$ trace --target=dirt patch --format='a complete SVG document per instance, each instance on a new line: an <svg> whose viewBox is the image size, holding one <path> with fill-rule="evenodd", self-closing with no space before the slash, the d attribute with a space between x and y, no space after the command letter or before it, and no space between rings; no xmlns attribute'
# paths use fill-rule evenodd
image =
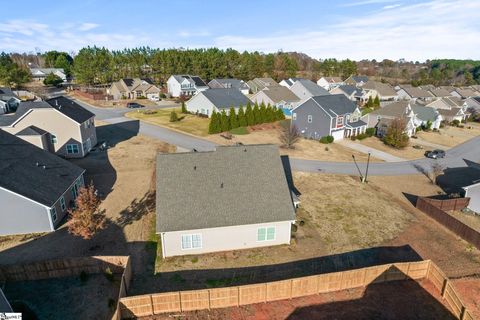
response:
<svg viewBox="0 0 480 320"><path fill-rule="evenodd" d="M411 281L399 281L369 285L368 287L340 291L332 293L315 295L261 304L255 304L232 308L216 309L173 314L167 314L140 318L144 320L164 320L175 318L190 320L197 319L230 319L234 320L277 319L301 320L306 319L389 319L456 319L448 309L443 300L428 279L419 282Z"/></svg>
<svg viewBox="0 0 480 320"><path fill-rule="evenodd" d="M87 281L81 281L79 277L54 278L50 279L30 281L7 282L4 289L5 294L15 311L25 311L18 308L26 305L35 315L39 319L107 319L112 317L118 295L120 284L120 277L115 278L113 282L109 280L103 275L88 275Z"/></svg>
<svg viewBox="0 0 480 320"><path fill-rule="evenodd" d="M302 139L295 145L295 149L289 149L279 148L279 152L283 155L288 155L294 158L329 161L351 162L353 154L358 161L367 161L367 155L350 149L336 143L328 144L322 144L316 140ZM270 124L262 126L255 126L249 135L233 135L232 139L228 140L218 135L210 135L205 138L218 144L227 145L232 145L238 143L242 143L247 145L254 144L274 144L280 146L279 133L278 126ZM375 161L379 162L382 160L371 158L371 161Z"/></svg>
<svg viewBox="0 0 480 320"><path fill-rule="evenodd" d="M480 276L474 278L458 279L452 281L454 286L455 290L459 295L469 311L472 312L475 319L480 319Z"/></svg>

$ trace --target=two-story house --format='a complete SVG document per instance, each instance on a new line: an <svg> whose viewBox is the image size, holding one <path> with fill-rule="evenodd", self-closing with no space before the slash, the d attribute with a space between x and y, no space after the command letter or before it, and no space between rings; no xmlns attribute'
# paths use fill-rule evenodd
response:
<svg viewBox="0 0 480 320"><path fill-rule="evenodd" d="M357 106L343 94L315 96L302 103L292 110L292 122L303 136L307 138L318 139L325 136L333 136L334 140L339 140L348 137L357 135L365 132L367 124L360 119L361 113Z"/></svg>
<svg viewBox="0 0 480 320"><path fill-rule="evenodd" d="M263 103L266 105L271 104L269 105L274 106L278 109L282 109L286 115L290 115L291 110L302 100L297 96L290 90L286 87L277 85L265 88L252 96L251 99L254 103L260 104Z"/></svg>
<svg viewBox="0 0 480 320"><path fill-rule="evenodd" d="M73 101L62 96L45 101L31 102L21 102L15 113L0 116L0 129L16 135L29 142L34 144L39 147L66 158L78 158L86 156L93 146L97 145L97 139L94 121L95 115Z"/></svg>
<svg viewBox="0 0 480 320"><path fill-rule="evenodd" d="M4 87L0 87L0 114L8 113L10 112L14 112L18 106L21 100L16 96L10 88Z"/></svg>
<svg viewBox="0 0 480 320"><path fill-rule="evenodd" d="M224 88L226 89L233 88L238 90L245 95L249 94L249 88L247 84L242 80L231 78L218 78L211 80L208 84L209 87L213 89L218 88Z"/></svg>
<svg viewBox="0 0 480 320"><path fill-rule="evenodd" d="M51 153L41 149L7 132L0 130L0 235L23 234L54 231L68 213L68 208L72 207L80 189L84 184L84 174L85 170Z"/></svg>
<svg viewBox="0 0 480 320"><path fill-rule="evenodd" d="M192 96L202 91L209 89L208 85L199 76L183 75L172 75L167 81L167 88L169 95L173 97L188 96Z"/></svg>
<svg viewBox="0 0 480 320"><path fill-rule="evenodd" d="M302 100L305 100L311 97L315 96L326 95L330 95L330 93L326 90L310 80L304 79L298 79L293 85L288 88L297 96Z"/></svg>

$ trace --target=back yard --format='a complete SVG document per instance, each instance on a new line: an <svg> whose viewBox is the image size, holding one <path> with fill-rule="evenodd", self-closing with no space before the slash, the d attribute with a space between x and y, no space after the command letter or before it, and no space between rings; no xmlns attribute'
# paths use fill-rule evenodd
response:
<svg viewBox="0 0 480 320"><path fill-rule="evenodd" d="M439 132L419 132L417 135L420 139L429 142L445 146L446 148L455 146L468 140L476 136L480 136L480 124L478 123L470 122L466 124L465 123L464 128L448 126L441 128Z"/></svg>
<svg viewBox="0 0 480 320"><path fill-rule="evenodd" d="M163 126L176 130L182 131L193 135L202 136L207 136L208 134L209 119L190 114L181 114L181 108L161 108L163 109L151 110L138 110L129 112L125 116L135 119L141 120L153 124ZM170 115L172 111L176 111L179 121L170 122Z"/></svg>

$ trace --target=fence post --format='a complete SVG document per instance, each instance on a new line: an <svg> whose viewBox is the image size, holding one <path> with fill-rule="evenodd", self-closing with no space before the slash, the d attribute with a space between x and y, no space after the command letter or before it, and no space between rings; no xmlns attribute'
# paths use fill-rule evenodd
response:
<svg viewBox="0 0 480 320"><path fill-rule="evenodd" d="M268 287L268 283L265 283L265 288L264 303L268 302L267 301Z"/></svg>
<svg viewBox="0 0 480 320"><path fill-rule="evenodd" d="M293 289L293 279L291 279L290 282L290 293L289 297L290 301L292 299Z"/></svg>
<svg viewBox="0 0 480 320"><path fill-rule="evenodd" d="M448 283L448 279L445 278L442 286L441 295L444 298L445 297L447 286L449 282Z"/></svg>
<svg viewBox="0 0 480 320"><path fill-rule="evenodd" d="M366 278L367 268L364 268L363 278L362 283L365 288L366 285Z"/></svg>
<svg viewBox="0 0 480 320"><path fill-rule="evenodd" d="M460 315L459 320L463 320L465 319L466 311L466 307L463 305L462 304Z"/></svg>
<svg viewBox="0 0 480 320"><path fill-rule="evenodd" d="M211 310L211 300L210 289L207 290L208 294L208 309Z"/></svg>
<svg viewBox="0 0 480 320"><path fill-rule="evenodd" d="M409 276L409 272L411 264L411 262L409 262L407 266L407 270L405 275L405 279L408 280Z"/></svg>
<svg viewBox="0 0 480 320"><path fill-rule="evenodd" d="M237 307L239 307L240 303L240 288L241 287L237 286Z"/></svg>
<svg viewBox="0 0 480 320"><path fill-rule="evenodd" d="M153 299L152 295L150 295L151 310L151 314L153 315L155 314L154 312Z"/></svg>

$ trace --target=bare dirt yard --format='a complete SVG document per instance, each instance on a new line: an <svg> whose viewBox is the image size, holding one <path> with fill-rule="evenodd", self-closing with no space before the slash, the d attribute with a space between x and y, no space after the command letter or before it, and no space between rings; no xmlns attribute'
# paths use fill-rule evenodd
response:
<svg viewBox="0 0 480 320"><path fill-rule="evenodd" d="M179 319L191 320L210 319L255 320L273 320L286 319L290 320L319 319L385 319L394 320L423 319L450 320L455 318L431 282L427 280L417 281L397 281L370 285L365 288L360 288L340 291L332 293L315 295L287 300L283 300L262 304L256 304L230 308L206 310L176 314L166 314L140 318L144 320L156 320Z"/></svg>
<svg viewBox="0 0 480 320"><path fill-rule="evenodd" d="M478 276L467 278L453 280L453 284L457 293L462 297L462 299L468 310L472 312L475 319L480 319L480 274Z"/></svg>
<svg viewBox="0 0 480 320"><path fill-rule="evenodd" d="M445 146L447 148L455 146L464 142L472 138L480 135L480 124L472 122L467 122L469 123L463 125L463 128L458 127L448 126L441 128L439 132L418 132L417 135L420 139L433 143Z"/></svg>
<svg viewBox="0 0 480 320"><path fill-rule="evenodd" d="M21 310L24 315L24 319L62 319L66 320L75 319L107 319L112 316L119 290L120 284L120 277L114 278L113 281L109 280L102 274L96 275L89 275L83 281L78 277L54 278L50 279L29 281L7 282L4 288L4 292L15 310Z"/></svg>
<svg viewBox="0 0 480 320"><path fill-rule="evenodd" d="M337 161L348 162L352 161L352 155L354 155L358 161L367 161L367 155L350 149L336 143L328 144L323 144L316 140L302 139L296 144L294 149L288 149L280 148L279 150L282 155L288 155L295 158L330 161ZM279 137L279 128L278 124L264 124L266 125L256 126L249 129L250 133L243 135L237 135L233 134L233 138L230 140L223 138L220 134L210 135L205 138L218 144L226 145L230 145L238 143L249 144L272 144L281 145ZM380 161L382 160L371 158L371 161Z"/></svg>

